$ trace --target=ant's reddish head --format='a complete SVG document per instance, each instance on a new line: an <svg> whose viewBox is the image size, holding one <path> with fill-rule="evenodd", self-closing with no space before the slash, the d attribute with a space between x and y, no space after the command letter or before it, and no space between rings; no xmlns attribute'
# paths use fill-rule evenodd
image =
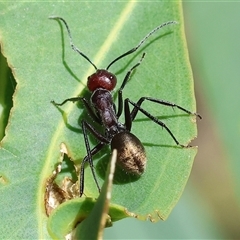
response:
<svg viewBox="0 0 240 240"><path fill-rule="evenodd" d="M110 91L113 90L116 85L117 81L116 76L108 71L103 69L100 69L95 72L95 73L88 77L88 81L87 85L89 90L93 92L95 90L98 88L102 88Z"/></svg>

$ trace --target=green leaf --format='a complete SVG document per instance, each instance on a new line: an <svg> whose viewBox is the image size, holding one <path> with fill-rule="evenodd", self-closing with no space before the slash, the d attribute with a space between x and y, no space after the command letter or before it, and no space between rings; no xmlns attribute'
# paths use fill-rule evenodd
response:
<svg viewBox="0 0 240 240"><path fill-rule="evenodd" d="M111 215L108 216L109 208L111 197L112 187L113 183L113 179L115 171L115 167L117 159L117 154L116 150L114 150L111 158L111 162L108 165L108 169L106 174L106 178L100 194L96 203L87 218L76 227L76 230L73 235L75 239L102 239L103 234L103 230L105 226L110 224L111 226ZM98 227L93 228L91 227L95 225ZM92 229L91 233L88 229ZM109 221L110 218L110 223Z"/></svg>
<svg viewBox="0 0 240 240"><path fill-rule="evenodd" d="M177 2L106 2L30 3L1 3L0 4L0 34L3 51L18 83L14 97L14 102L5 137L1 143L0 182L0 198L1 203L0 218L5 220L0 227L1 238L36 238L50 238L46 226L47 219L44 208L44 194L47 181L59 159L59 146L62 141L67 145L70 156L79 164L86 153L83 136L78 123L83 117L89 119L82 105L68 103L59 110L50 103L51 99L60 102L67 98L79 95L90 96L85 87L87 78L94 70L86 60L71 50L66 30L57 22L47 18L55 15L63 17L67 21L72 33L74 42L99 68L103 68L116 57L135 46L150 30L164 22L175 20L180 24L165 27L149 38L142 48L138 51L114 64L110 70L117 75L119 87L127 71L138 62L144 51L147 55L141 65L137 68L124 90L123 95L136 102L141 96L150 96L170 101L195 112L195 103L191 69L189 63L184 34L181 4ZM140 113L133 124L132 132L142 141L146 150L148 159L146 171L140 179L134 180L125 175L117 175L113 186L112 203L123 207L136 214L139 219L149 219L153 221L167 218L180 196L187 181L196 152L195 148L182 148L177 146L167 132ZM142 107L164 122L171 130L181 144L187 145L196 135L195 117L187 115L179 110L146 102ZM106 146L94 159L99 184L102 185L110 152ZM85 196L95 198L99 195L88 166L85 172ZM98 142L90 136L91 147Z"/></svg>
<svg viewBox="0 0 240 240"><path fill-rule="evenodd" d="M131 216L125 210L124 208L119 208L118 206L110 205L112 187L117 155L113 151L112 159L109 164L105 181L99 197L96 202L96 200L89 198L76 198L73 200L67 201L62 204L52 212L49 218L48 225L48 229L51 236L55 239L62 239L68 235L72 235L76 239L98 239L102 238L103 230L105 226L111 226L113 221L117 220L118 217L120 219ZM77 224L76 230L72 231L76 226Z"/></svg>

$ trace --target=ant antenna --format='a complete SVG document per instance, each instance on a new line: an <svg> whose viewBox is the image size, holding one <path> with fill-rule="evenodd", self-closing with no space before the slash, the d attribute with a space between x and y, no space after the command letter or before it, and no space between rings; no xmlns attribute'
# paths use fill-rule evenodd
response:
<svg viewBox="0 0 240 240"><path fill-rule="evenodd" d="M97 70L97 68L95 64L82 52L75 46L73 42L71 33L66 21L62 18L60 17L52 16L48 18L50 19L61 20L64 24L67 30L70 41L70 44L73 50L78 53L83 57Z"/></svg>
<svg viewBox="0 0 240 240"><path fill-rule="evenodd" d="M143 38L137 46L131 49L118 57L110 63L106 69L107 71L110 67L110 66L116 62L120 59L134 52L144 43L147 38L148 38L154 33L158 30L161 29L161 28L171 24L177 24L177 22L175 21L170 21L165 23L164 23L160 25L154 29Z"/></svg>

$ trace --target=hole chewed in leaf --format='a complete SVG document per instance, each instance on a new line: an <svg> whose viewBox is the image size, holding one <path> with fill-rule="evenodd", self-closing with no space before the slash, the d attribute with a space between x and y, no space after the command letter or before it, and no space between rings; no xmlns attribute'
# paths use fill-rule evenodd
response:
<svg viewBox="0 0 240 240"><path fill-rule="evenodd" d="M11 69L8 67L6 59L2 54L1 51L1 45L0 48L0 80L1 78L0 85L0 139L1 141L6 134L6 130L5 130L8 123L9 118L11 109L13 106L13 102L12 98L16 87L16 82L14 79Z"/></svg>
<svg viewBox="0 0 240 240"><path fill-rule="evenodd" d="M73 181L74 180L68 177L64 177L58 184L56 180L62 169L62 165L63 161L67 158L67 154L68 154L66 145L62 142L60 151L61 155L61 159L56 168L48 179L46 184L45 197L44 196L45 202L45 208L47 216L51 215L52 210L56 208L61 204L66 201L74 198L79 196L79 187L77 186L77 182ZM75 173L77 176L77 169L72 161L68 161L73 164L73 168L75 169Z"/></svg>

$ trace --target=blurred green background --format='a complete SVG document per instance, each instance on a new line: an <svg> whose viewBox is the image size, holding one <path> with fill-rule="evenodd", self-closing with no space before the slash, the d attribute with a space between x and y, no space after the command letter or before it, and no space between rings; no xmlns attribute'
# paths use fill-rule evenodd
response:
<svg viewBox="0 0 240 240"><path fill-rule="evenodd" d="M240 180L239 171L240 167L239 156L240 122L239 100L240 78L240 41L240 2L198 1L184 1L183 6L186 32L190 57L194 75L198 112L203 116L203 120L198 122L198 137L193 144L198 145L199 149L188 184L181 199L167 221L154 224L149 222L143 222L133 219L128 219L115 223L113 228L105 229L104 239L215 239L219 238L240 239ZM5 73L1 67L0 74L1 79ZM3 96L1 93L0 99L1 103Z"/></svg>

